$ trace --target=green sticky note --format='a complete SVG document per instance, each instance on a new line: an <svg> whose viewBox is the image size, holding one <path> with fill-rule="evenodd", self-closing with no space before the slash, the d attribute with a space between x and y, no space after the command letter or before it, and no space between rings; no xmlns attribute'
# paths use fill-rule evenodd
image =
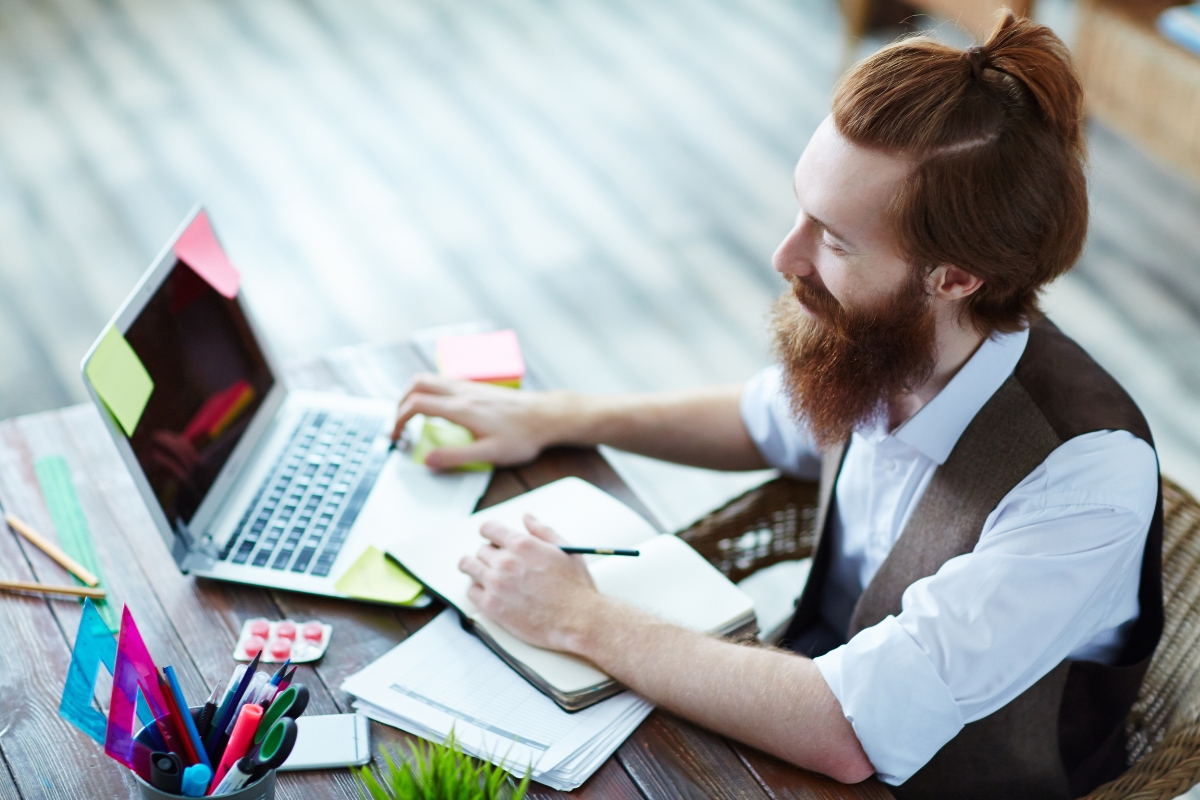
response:
<svg viewBox="0 0 1200 800"><path fill-rule="evenodd" d="M337 590L351 597L376 602L399 604L409 604L420 596L422 586L406 573L380 550L371 545L334 585Z"/></svg>
<svg viewBox="0 0 1200 800"><path fill-rule="evenodd" d="M458 447L467 445L473 442L474 438L470 431L464 427L440 418L426 417L419 439L413 447L412 458L415 463L423 465L428 454L439 447ZM464 464L455 471L487 471L492 468L490 464L481 462Z"/></svg>
<svg viewBox="0 0 1200 800"><path fill-rule="evenodd" d="M104 335L88 363L85 371L95 390L127 436L132 436L154 388L153 381L135 352L121 333L111 325Z"/></svg>

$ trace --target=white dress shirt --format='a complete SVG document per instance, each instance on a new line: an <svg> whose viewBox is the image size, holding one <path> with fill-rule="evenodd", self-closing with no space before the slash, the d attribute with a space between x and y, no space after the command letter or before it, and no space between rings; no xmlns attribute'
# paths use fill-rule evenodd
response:
<svg viewBox="0 0 1200 800"><path fill-rule="evenodd" d="M1114 660L1140 608L1137 599L1144 542L1157 498L1157 461L1151 446L1125 431L1098 431L1064 442L1000 502L987 518L974 551L948 560L935 574L914 582L902 595L902 610L815 661L882 781L897 785L908 779L968 723L988 716L1018 696L1067 657L1105 662ZM903 425L888 433L885 420L854 432L836 486L831 530L835 546L822 606L826 621L844 634L856 601L897 541L937 467L944 463L967 425L1014 369L1027 344L1027 330L989 338L938 395ZM763 371L746 383L741 400L742 421L768 463L793 476L816 478L820 462L808 430L793 417L777 366Z"/></svg>

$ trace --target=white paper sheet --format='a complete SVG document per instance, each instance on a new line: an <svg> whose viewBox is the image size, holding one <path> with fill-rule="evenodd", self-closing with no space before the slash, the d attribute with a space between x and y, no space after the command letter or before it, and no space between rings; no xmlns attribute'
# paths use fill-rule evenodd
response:
<svg viewBox="0 0 1200 800"><path fill-rule="evenodd" d="M677 533L750 490L777 477L779 473L774 469L743 472L725 472L676 464L619 450L601 445L599 451L623 480L663 526L666 532Z"/></svg>
<svg viewBox="0 0 1200 800"><path fill-rule="evenodd" d="M738 588L751 597L759 627L759 639L768 640L794 615L796 602L804 588L811 568L812 558L805 558L800 560L780 562L752 574L738 583Z"/></svg>

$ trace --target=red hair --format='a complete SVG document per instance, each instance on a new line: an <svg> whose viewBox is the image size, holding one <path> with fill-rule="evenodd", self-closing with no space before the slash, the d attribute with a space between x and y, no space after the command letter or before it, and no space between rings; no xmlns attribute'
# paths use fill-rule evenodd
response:
<svg viewBox="0 0 1200 800"><path fill-rule="evenodd" d="M900 41L876 53L847 74L836 88L832 114L837 130L852 143L909 158L916 164L891 203L890 216L902 254L919 269L930 270L941 264L952 264L982 279L984 285L968 298L964 309L975 326L985 331L1015 331L1040 314L1036 297L1042 287L1068 270L1079 257L1087 231L1088 205L1084 168L1086 157L1082 128L1082 88L1065 45L1050 29L1006 12L985 45L964 51L922 37Z"/></svg>

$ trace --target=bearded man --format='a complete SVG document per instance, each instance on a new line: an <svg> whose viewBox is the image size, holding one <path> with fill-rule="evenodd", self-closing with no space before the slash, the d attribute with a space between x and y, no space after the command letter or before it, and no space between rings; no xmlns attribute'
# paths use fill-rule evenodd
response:
<svg viewBox="0 0 1200 800"><path fill-rule="evenodd" d="M793 475L822 478L819 538L811 573L778 648L745 647L687 631L598 594L579 558L561 553L555 532L528 517L525 532L486 524L482 534L493 543L459 565L474 581L470 597L488 616L535 645L577 654L657 704L704 726L847 783L878 774L902 798L1070 798L1086 792L1124 770L1123 723L1161 631L1161 509L1156 455L1145 420L1118 385L1037 311L1037 291L1070 268L1081 251L1087 224L1080 86L1064 46L1048 29L1008 15L984 46L961 51L920 38L890 46L852 70L839 85L831 112L807 145L793 175L800 214L773 259L789 286L773 312L778 364L740 386L627 398L519 392L422 376L401 402L398 427L416 413L441 416L469 427L476 443L430 453L427 464L440 470L473 461L523 463L551 444L609 445L663 459L731 471L773 466Z"/></svg>

